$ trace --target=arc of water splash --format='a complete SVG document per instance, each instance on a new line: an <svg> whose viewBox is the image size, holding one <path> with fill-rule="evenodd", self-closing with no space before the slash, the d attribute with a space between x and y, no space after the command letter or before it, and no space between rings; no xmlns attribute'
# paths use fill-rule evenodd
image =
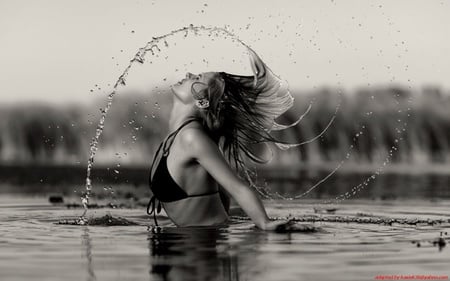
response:
<svg viewBox="0 0 450 281"><path fill-rule="evenodd" d="M203 31L209 32L209 35L217 35L222 34L228 36L235 41L249 49L252 49L234 34L224 28L217 27L195 26L191 24L191 25L180 28L158 37L154 37L141 48L139 50L131 60L123 72L114 84L112 91L108 96L107 104L101 112L101 116L96 129L96 132L90 144L89 154L86 175L85 194L80 198L84 208L84 211L79 220L79 224L85 224L86 220L85 216L87 212L92 188L91 173L94 163L96 153L98 150L98 144L104 128L104 124L108 113L112 105L113 99L119 86L126 86L126 79L131 68L136 62L141 64L145 62L145 56L149 51L153 56L156 51L161 51L158 45L162 39L167 47L169 45L165 39L171 36L185 32L184 37L187 37L190 31L193 31L196 36L198 32Z"/></svg>
<svg viewBox="0 0 450 281"><path fill-rule="evenodd" d="M382 166L378 168L376 172L369 176L362 182L354 187L350 190L337 196L334 200L323 201L322 204L326 204L337 203L341 202L351 197L368 185L371 180L375 179L375 175L379 175L383 171L385 166L389 163L394 151L397 151L398 148L394 144L389 152L388 156L387 156L382 164ZM319 181L304 192L300 194L293 197L286 197L279 194L278 193L274 194L283 199L288 200L299 199L307 195L339 170L342 166L349 158L354 147L354 145L352 144L346 155L346 159L342 160L332 171ZM407 122L404 122L404 126L400 129L395 132L400 135L402 131L406 130ZM353 138L354 143L362 134L360 129L360 132ZM410 107L408 107L407 111L407 115L409 117ZM408 103L413 102L409 98ZM362 125L362 129L366 128ZM401 136L398 139L402 140ZM264 190L267 192L267 189Z"/></svg>
<svg viewBox="0 0 450 281"><path fill-rule="evenodd" d="M378 175L383 172L384 168L390 161L391 155L388 155L383 162L381 167L378 168L376 172L367 177L364 181L355 186L351 188L351 190L341 194L335 197L336 198L332 200L328 200L321 202L324 204L330 204L334 203L336 204L350 198L354 195L359 192L363 189L368 185L370 181L376 178L376 175ZM392 145L391 150L397 150L397 147L393 146Z"/></svg>
<svg viewBox="0 0 450 281"><path fill-rule="evenodd" d="M305 196L315 189L319 186L340 169L345 162L350 156L354 145L351 145L346 157L346 159L342 160L330 173L315 184L303 193L293 197L285 197L277 192L274 193L264 188L264 194L257 188L258 192L266 198L275 195L279 198L287 200L299 199ZM390 153L386 158L382 165L375 173L368 177L363 182L352 188L351 192L347 192L336 197L335 201L342 197L341 201L342 201L351 197L364 188L364 186L368 186L368 183L384 170L382 167L385 167L387 163L389 163L394 151L398 150L396 146L392 146L389 152ZM288 149L292 147L300 146L314 141L321 137L331 125L333 123L340 106L340 101L336 108L335 113L330 121L323 131L318 135L307 141L297 144L291 145L275 144L281 149ZM294 124L286 126L291 127L297 125L303 117L301 116L299 120ZM396 133L400 134L402 130L406 129L407 125L406 121L403 128ZM322 203L330 204L333 201L326 201ZM408 112L407 116L409 116L410 108L409 106L406 112ZM362 134L358 134L356 137L357 139ZM408 103L412 103L411 98L408 101ZM310 108L309 107L305 115L306 115ZM242 41L240 42L246 46ZM400 136L399 138L401 141L402 139Z"/></svg>
<svg viewBox="0 0 450 281"><path fill-rule="evenodd" d="M279 124L275 122L271 130L272 131L278 131L287 129L295 126L299 124L303 119L310 111L311 110L313 101L311 101L308 106L306 110L294 123L287 125Z"/></svg>
<svg viewBox="0 0 450 281"><path fill-rule="evenodd" d="M249 171L245 170L244 172L248 182L250 183L251 187L257 191L263 198L268 200L272 200L276 198L280 199L291 200L288 198L286 198L277 192L270 191L266 186L259 186L254 183L252 179L252 177L249 173ZM257 177L256 173L256 169L252 172L254 178Z"/></svg>
<svg viewBox="0 0 450 281"><path fill-rule="evenodd" d="M310 139L299 143L291 144L275 143L276 146L283 150L286 150L294 147L301 146L306 144L311 143L321 137L328 129L333 123L339 110L341 104L340 103L336 106L335 111L333 115L328 123L324 129L317 135ZM341 93L340 96L341 98Z"/></svg>
<svg viewBox="0 0 450 281"><path fill-rule="evenodd" d="M323 201L324 204L328 204L333 202L339 200L339 198L343 198L340 200L342 201L349 198L353 195L360 191L366 186L367 186L371 180L375 179L376 175L380 174L383 171L386 164L390 162L390 158L393 156L393 152L398 149L395 145L391 147L388 155L383 163L381 167L379 167L375 173L368 177L361 183L355 186L349 191L337 196L334 200ZM292 198L286 198L289 199L297 199L302 197L308 194L332 175L340 168L349 157L350 153L353 148L352 144L347 154L347 158L339 163L338 166L333 169L329 174L314 185L305 192ZM406 130L408 124L404 121L404 127L400 130L397 131L397 134L400 135L402 131ZM407 109L408 114L405 116L410 117L410 106ZM408 98L408 103L412 104L412 98ZM402 140L401 136L397 139ZM358 138L361 134L355 136Z"/></svg>
<svg viewBox="0 0 450 281"><path fill-rule="evenodd" d="M323 179L318 183L313 186L306 192L297 196L293 197L286 197L282 195L277 192L270 191L267 187L263 187L255 185L253 186L256 191L266 199L273 199L274 196L280 199L286 200L290 200L297 199L305 195L310 192L327 179L334 173L338 170L343 163L341 163L338 167L333 170L333 172ZM314 98L309 104L307 108L303 114L298 118L298 120L291 124L285 125L279 124L275 122L275 126L274 131L278 130L282 130L298 125L302 120L310 111L315 100ZM303 142L299 144L294 144L294 146L299 146L313 141L325 133L326 130L330 127L334 120L339 110L340 105L342 101L342 96L340 92L340 97L339 102L335 109L335 112L329 122L325 129L317 136L310 140ZM249 182L252 183L251 177L246 170L246 176ZM280 145L279 143L275 145Z"/></svg>
<svg viewBox="0 0 450 281"><path fill-rule="evenodd" d="M352 144L346 154L346 158L340 161L338 165L328 174L323 178L304 192L293 197L287 197L282 195L277 192L271 192L266 188L259 187L258 192L265 197L273 197L275 196L281 199L290 200L299 199L307 195L323 183L340 169L343 165L351 156L354 145ZM354 143L359 137L363 135L362 130L365 129L365 126L361 126L360 133L357 133L353 139ZM305 115L309 112L310 106L307 111L301 116L300 120L302 119L303 115ZM368 185L364 182L358 185L359 186L364 185ZM337 114L338 108L337 106L334 117ZM264 192L260 191L261 188ZM340 96L341 100L342 98L341 94ZM339 106L342 100L338 104ZM373 176L368 179L370 180ZM311 102L310 105L311 107Z"/></svg>
<svg viewBox="0 0 450 281"><path fill-rule="evenodd" d="M383 172L385 165L390 162L390 160L394 153L398 148L397 146L393 145L390 150L388 155L385 159L381 166L378 168L376 172L369 176L361 183L353 187L351 190L337 196L336 196L334 200L328 200L321 203L326 204L330 204L334 202L337 203L341 202L351 197L363 189L368 185L371 180L375 179L376 175L378 175ZM407 121L403 122L404 126L400 130L396 131L397 135L399 136L398 140L404 140L401 136L401 132L406 130L408 126L407 118L410 116L412 100L413 97L409 97L408 100L409 105L406 111L407 113L405 119ZM398 100L396 104L399 104Z"/></svg>
<svg viewBox="0 0 450 281"><path fill-rule="evenodd" d="M154 55L155 54L154 47L157 51L161 51L157 45L162 39L167 47L167 42L165 38L185 31L185 38L192 30L196 35L200 31L209 31L211 35L215 32L218 34L222 33L230 37L245 47L250 48L249 46L232 33L224 28L214 27L196 26L190 25L179 29L158 37L154 37L151 41L147 42L145 46L140 48L123 72L119 77L114 85L112 92L108 96L108 101L106 107L102 110L102 114L96 130L95 136L93 137L90 148L87 168L86 185L86 194L81 197L84 209L84 212L80 219L80 222L86 221L84 217L87 211L90 196L92 187L92 183L90 178L95 156L98 149L98 142L104 128L104 124L108 112L112 105L114 96L118 87L126 85L126 78L130 69L135 62L144 63L147 51L150 51ZM334 114L323 131L316 136L306 141L296 144L284 146L277 144L281 149L286 149L310 143L318 139L325 133L335 120L338 111L340 107L340 103L339 102ZM344 164L345 160L343 160L333 171L310 188L305 192L292 198L288 198L284 197L278 193L275 193L277 197L290 200L300 198L309 193L325 181L332 175ZM311 108L311 103L306 111L294 124L288 125L284 125L276 124L274 131L278 128L288 128L297 125L309 112ZM270 192L265 188L264 197L270 197Z"/></svg>
<svg viewBox="0 0 450 281"><path fill-rule="evenodd" d="M381 166L377 169L375 173L373 173L369 176L362 182L357 185L352 187L351 190L344 193L342 193L331 200L327 200L322 202L322 204L330 204L334 203L336 204L350 198L355 195L367 186L371 181L375 179L377 175L378 175L384 171L384 167L390 162L391 158L394 154L394 150L395 151L399 150L397 146L393 145L389 151L388 155L383 162ZM404 126L396 132L399 136L402 131L406 130L408 123L404 121ZM409 106L406 111L407 111L406 117L409 117L411 110ZM412 98L408 98L408 103L412 103ZM400 137L397 139L401 140L404 138Z"/></svg>
<svg viewBox="0 0 450 281"><path fill-rule="evenodd" d="M347 152L346 157L345 159L340 161L338 165L334 168L333 167L332 171L316 183L309 188L304 192L293 197L289 197L283 196L277 192L270 194L270 195L274 196L274 195L281 199L288 200L290 200L299 199L304 197L314 190L320 185L323 183L340 169L350 157L351 156L354 145L350 145L350 149ZM354 138L357 139L364 134L360 133ZM264 190L267 194L269 192L266 187ZM268 196L265 193L264 196Z"/></svg>
<svg viewBox="0 0 450 281"><path fill-rule="evenodd" d="M382 167L385 167L387 163L389 163L394 151L398 149L396 146L392 146L389 152L390 154L386 157L384 163L383 161L381 168L378 168L376 172L368 177L361 183L355 186L351 190L336 196L335 200L328 200L321 203L326 204L337 203L349 198L353 195L362 190L364 186L368 186L368 183L376 177L375 175L379 175L384 169ZM351 145L349 151L347 152L346 159L342 160L332 171L319 181L304 192L300 194L293 197L283 197L283 199L291 200L295 199L299 199L307 195L328 179L330 177L338 171L342 166L349 158L354 147L355 146ZM403 123L406 125L396 132L399 134L407 127L407 123ZM360 137L363 133L358 133L353 140L354 141ZM409 113L410 108L406 109ZM363 125L362 129L366 128Z"/></svg>
<svg viewBox="0 0 450 281"><path fill-rule="evenodd" d="M349 151L347 152L346 159L341 161L329 174L320 180L315 184L309 188L304 192L293 197L287 197L283 196L277 192L271 194L278 196L276 197L286 200L290 200L299 199L305 196L315 189L319 186L340 169L347 159L348 160L351 154L351 150L354 148L352 144ZM338 93L340 98L338 104L335 109L335 111L327 126L325 128L320 134L313 138L309 140L295 145L297 146L312 142L324 134L334 121L335 118L340 108L342 100L342 93ZM307 110L299 119L300 121L308 113L312 105L311 101ZM263 188L265 192L268 192L267 188ZM357 138L363 134L358 134Z"/></svg>
<svg viewBox="0 0 450 281"><path fill-rule="evenodd" d="M303 119L310 111L315 100L315 97L313 100L309 102L308 106L304 113L298 118L298 120L291 124L287 125L277 124L279 123L274 122L274 126L271 131L275 131L287 129L295 126L299 124ZM266 199L271 199L276 196L280 199L288 200L292 200L292 198L289 198L285 197L277 192L274 192L270 191L265 185L264 187L253 185L253 188L261 195ZM246 176L249 182L252 183L251 177L247 174L246 175Z"/></svg>
<svg viewBox="0 0 450 281"><path fill-rule="evenodd" d="M290 200L299 199L307 195L323 183L340 169L349 158L354 147L352 143L346 155L346 159L340 161L338 165L328 174L304 192L293 197L287 197L282 195L277 192L271 192L266 188L258 187L257 189L260 194L267 198L268 196L271 198L275 196L281 199ZM334 202L337 203L341 202L351 197L368 185L371 180L375 179L375 175L379 175L383 171L385 166L389 163L394 151L398 149L395 145L391 147L388 155L380 168L374 173L368 177L361 183L353 187L351 190L339 195L333 200L322 201L322 204L330 204ZM341 100L336 107L334 115L324 130L318 135L307 141L297 144L291 145L275 144L282 149L286 149L312 142L324 134L335 118L340 106ZM362 134L362 130L366 127L363 126L353 139L354 143ZM395 131L400 135L402 131L406 130L407 122L404 122L404 127ZM407 116L410 116L410 107L407 107ZM412 104L411 98L407 101ZM402 136L397 139L402 140ZM342 96L340 92L340 97L342 100ZM305 114L309 112L309 107L307 111ZM260 189L261 189L265 192L263 193ZM300 121L302 119L301 115Z"/></svg>
<svg viewBox="0 0 450 281"><path fill-rule="evenodd" d="M309 189L302 193L293 197L295 199L299 199L307 195L315 189L329 178L339 170L345 162L347 160L341 160L339 164L326 176L320 180L315 184L309 188Z"/></svg>

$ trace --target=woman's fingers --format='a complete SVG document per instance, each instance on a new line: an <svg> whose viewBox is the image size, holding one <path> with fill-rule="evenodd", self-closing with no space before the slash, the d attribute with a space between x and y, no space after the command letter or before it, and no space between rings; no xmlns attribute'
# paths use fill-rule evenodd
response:
<svg viewBox="0 0 450 281"><path fill-rule="evenodd" d="M275 232L280 233L290 233L299 232L306 233L315 232L318 230L312 225L296 223L292 222L287 224L278 226L275 230Z"/></svg>

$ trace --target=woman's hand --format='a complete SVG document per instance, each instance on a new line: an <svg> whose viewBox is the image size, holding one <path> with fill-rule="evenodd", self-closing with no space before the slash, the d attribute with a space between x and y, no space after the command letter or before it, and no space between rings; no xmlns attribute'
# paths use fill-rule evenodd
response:
<svg viewBox="0 0 450 281"><path fill-rule="evenodd" d="M284 220L268 221L263 225L262 229L268 231L274 231L278 233L304 232L316 232L317 230L314 226L306 224L302 224L294 222L291 218L290 220Z"/></svg>

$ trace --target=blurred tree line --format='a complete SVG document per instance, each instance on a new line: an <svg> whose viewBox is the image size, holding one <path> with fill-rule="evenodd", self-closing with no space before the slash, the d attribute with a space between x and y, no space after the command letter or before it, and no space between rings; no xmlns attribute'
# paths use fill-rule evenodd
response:
<svg viewBox="0 0 450 281"><path fill-rule="evenodd" d="M274 159L272 165L283 165L334 162L344 159L351 152L351 161L369 163L379 161L391 153L393 162L418 163L428 163L433 162L448 163L450 159L450 95L435 87L424 87L419 92L398 86L361 88L351 93L342 93L341 89L322 88L309 92L292 92L295 97L295 106L278 121L282 123L294 122L311 104L311 109L300 124L277 135L277 137L293 142L300 142L314 138L323 131L334 114L338 104L340 104L335 120L322 136L315 141L288 151L274 149ZM90 140L94 135L101 109L105 104L105 100L99 100L95 104L88 106L75 105L21 104L0 107L0 164L29 164L86 165ZM167 132L167 119L170 113L171 99L169 92L155 93L151 95L145 95L128 92L116 96L106 121L106 126L99 145L96 161L104 164L147 165L151 159L155 149Z"/></svg>

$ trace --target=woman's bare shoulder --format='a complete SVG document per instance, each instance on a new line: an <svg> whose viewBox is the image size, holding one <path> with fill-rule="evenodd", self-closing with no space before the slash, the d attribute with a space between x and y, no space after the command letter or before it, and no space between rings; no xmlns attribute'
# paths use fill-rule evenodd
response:
<svg viewBox="0 0 450 281"><path fill-rule="evenodd" d="M196 152L208 147L212 146L216 146L215 144L204 129L200 124L193 123L192 125L188 126L182 130L179 134L180 143L184 149L188 149L192 152Z"/></svg>
<svg viewBox="0 0 450 281"><path fill-rule="evenodd" d="M198 124L193 122L192 125L188 126L182 130L179 134L180 141L183 146L189 147L205 141L211 140L207 133L201 124Z"/></svg>

